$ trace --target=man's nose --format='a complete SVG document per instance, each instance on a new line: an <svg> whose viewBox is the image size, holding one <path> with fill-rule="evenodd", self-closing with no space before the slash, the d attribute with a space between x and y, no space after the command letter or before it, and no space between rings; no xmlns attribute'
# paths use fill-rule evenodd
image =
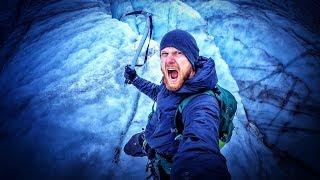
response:
<svg viewBox="0 0 320 180"><path fill-rule="evenodd" d="M174 63L175 62L175 58L173 54L171 53L170 52L167 58L167 62L170 63Z"/></svg>

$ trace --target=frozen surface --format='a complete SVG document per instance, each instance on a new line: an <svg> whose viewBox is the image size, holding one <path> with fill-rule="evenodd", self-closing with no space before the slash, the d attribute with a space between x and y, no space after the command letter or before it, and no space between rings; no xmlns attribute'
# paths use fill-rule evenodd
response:
<svg viewBox="0 0 320 180"><path fill-rule="evenodd" d="M288 4L269 1L260 2L240 1L156 1L106 1L92 0L70 1L64 0L56 2L33 2L25 6L15 30L0 49L0 64L2 68L0 79L0 177L5 176L10 178L51 179L71 178L88 179L144 179L146 158L132 158L122 152L123 145L133 134L140 131L147 124L147 115L151 111L152 101L144 95L139 94L134 87L124 84L123 72L124 66L130 62L140 41L145 22L144 18L132 16L119 19L124 13L142 9L153 13L154 27L154 35L150 45L148 62L141 68L137 68L138 74L147 79L157 83L162 79L159 64L159 43L163 34L172 29L179 28L187 30L194 35L200 48L200 54L215 59L219 84L232 91L238 101L238 111L234 120L235 128L232 139L222 150L227 160L229 170L234 179L279 179L305 177L312 179L320 175L319 141L320 135L319 119L320 99L319 93L320 77L320 37L309 24L305 25L293 17L294 8ZM142 51L140 62L145 57ZM290 12L282 10L286 6Z"/></svg>

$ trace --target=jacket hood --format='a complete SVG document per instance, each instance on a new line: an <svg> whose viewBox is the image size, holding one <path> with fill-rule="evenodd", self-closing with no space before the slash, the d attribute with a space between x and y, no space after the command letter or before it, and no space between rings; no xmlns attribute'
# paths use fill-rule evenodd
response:
<svg viewBox="0 0 320 180"><path fill-rule="evenodd" d="M188 79L178 91L175 92L178 94L192 94L201 92L205 91L209 89L214 89L218 81L217 74L216 76L215 64L213 59L200 56L195 65L196 71L195 75L190 79Z"/></svg>

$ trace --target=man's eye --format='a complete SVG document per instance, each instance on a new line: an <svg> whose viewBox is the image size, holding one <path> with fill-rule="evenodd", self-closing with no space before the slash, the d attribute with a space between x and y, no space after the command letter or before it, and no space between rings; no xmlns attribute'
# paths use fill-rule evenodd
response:
<svg viewBox="0 0 320 180"><path fill-rule="evenodd" d="M182 52L180 51L178 51L177 54L182 54Z"/></svg>
<svg viewBox="0 0 320 180"><path fill-rule="evenodd" d="M167 56L169 54L165 52L164 52L160 54L162 55L160 56Z"/></svg>

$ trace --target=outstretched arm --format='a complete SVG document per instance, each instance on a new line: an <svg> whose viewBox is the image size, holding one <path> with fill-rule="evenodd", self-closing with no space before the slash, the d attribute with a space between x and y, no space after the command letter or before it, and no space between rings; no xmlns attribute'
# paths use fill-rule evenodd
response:
<svg viewBox="0 0 320 180"><path fill-rule="evenodd" d="M218 144L219 114L219 107L216 98L212 96L204 94L205 95L200 95L192 99L182 112L182 117L184 125L183 137L180 142L178 151L174 158L171 174L173 179L182 179L186 178L193 179L230 179L230 175L227 169L226 160L220 152Z"/></svg>
<svg viewBox="0 0 320 180"><path fill-rule="evenodd" d="M124 76L126 80L126 83L132 84L139 90L148 96L155 101L156 101L157 95L160 90L160 86L153 83L144 79L139 77L136 72L135 69L133 69L128 65L125 67Z"/></svg>
<svg viewBox="0 0 320 180"><path fill-rule="evenodd" d="M132 82L133 85L139 90L155 101L156 101L158 92L160 91L160 86L149 81L142 78L138 76L136 76L136 77Z"/></svg>

